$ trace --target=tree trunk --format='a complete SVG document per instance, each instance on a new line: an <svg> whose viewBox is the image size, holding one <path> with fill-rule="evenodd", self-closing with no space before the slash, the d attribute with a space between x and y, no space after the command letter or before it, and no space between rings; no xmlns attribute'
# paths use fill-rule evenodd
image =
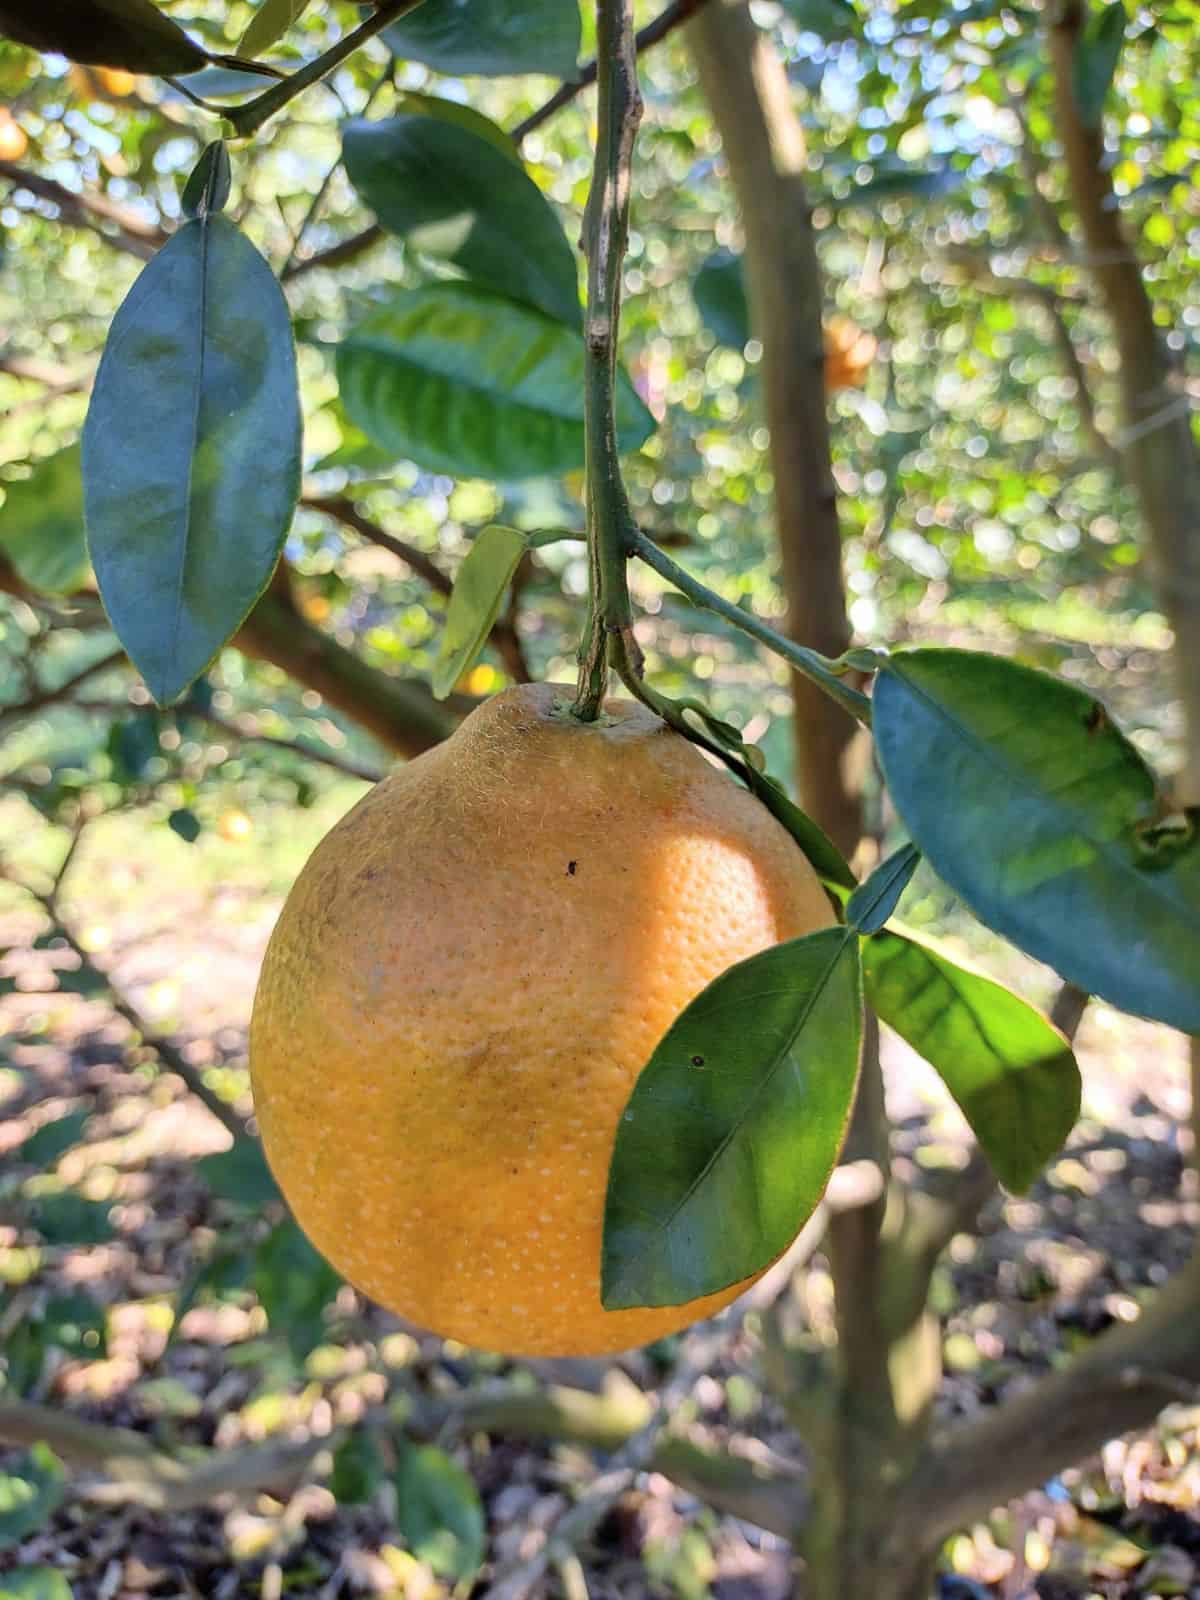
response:
<svg viewBox="0 0 1200 1600"><path fill-rule="evenodd" d="M842 573L842 551L832 476L825 394L820 275L804 182L805 142L781 60L753 22L743 0L709 0L685 31L722 143L745 232L745 265L753 327L763 347L762 384L774 480L775 511L790 636L833 657L850 642ZM860 804L846 770L848 747L856 729L851 719L806 679L793 675L798 786L804 807L846 851L852 851L860 836Z"/></svg>

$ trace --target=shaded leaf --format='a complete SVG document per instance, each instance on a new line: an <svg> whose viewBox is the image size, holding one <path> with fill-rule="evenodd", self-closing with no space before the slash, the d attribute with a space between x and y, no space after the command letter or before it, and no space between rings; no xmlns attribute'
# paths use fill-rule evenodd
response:
<svg viewBox="0 0 1200 1600"><path fill-rule="evenodd" d="M275 277L254 247L222 216L186 222L144 270L115 317L95 385L84 433L83 461L88 541L102 597L119 638L160 704L176 699L210 662L262 594L278 559L300 488L300 416L295 355L287 307Z"/></svg>
<svg viewBox="0 0 1200 1600"><path fill-rule="evenodd" d="M719 250L708 257L699 269L693 281L692 290L697 308L706 326L720 342L741 351L751 336L750 316L741 257L728 252Z"/></svg>
<svg viewBox="0 0 1200 1600"><path fill-rule="evenodd" d="M748 765L745 780L758 798L794 838L818 874L830 882L852 889L858 884L852 870L839 849L814 820L792 801L778 781Z"/></svg>
<svg viewBox="0 0 1200 1600"><path fill-rule="evenodd" d="M920 850L907 843L883 862L851 896L846 906L846 922L861 934L871 934L881 929L892 915L921 858Z"/></svg>
<svg viewBox="0 0 1200 1600"><path fill-rule="evenodd" d="M444 74L499 76L537 72L563 78L574 76L580 45L581 27L577 0L428 0L385 30L384 38L397 56L421 62Z"/></svg>
<svg viewBox="0 0 1200 1600"><path fill-rule="evenodd" d="M385 1465L379 1443L374 1430L369 1427L358 1427L348 1435L334 1453L328 1488L340 1505L361 1505L372 1499L385 1474Z"/></svg>
<svg viewBox="0 0 1200 1600"><path fill-rule="evenodd" d="M323 1309L335 1295L342 1280L312 1246L296 1224L289 1219L277 1225L259 1247L255 1257L253 1286L273 1332L284 1335L295 1359L302 1360L324 1339Z"/></svg>
<svg viewBox="0 0 1200 1600"><path fill-rule="evenodd" d="M238 1140L227 1150L199 1158L195 1163L195 1171L218 1198L258 1211L280 1198L278 1188L268 1166L262 1146L258 1140L247 1137Z"/></svg>
<svg viewBox="0 0 1200 1600"><path fill-rule="evenodd" d="M432 1445L402 1448L395 1476L397 1526L413 1554L440 1576L465 1584L473 1580L482 1565L485 1549L485 1519L479 1493L471 1476L443 1451Z"/></svg>
<svg viewBox="0 0 1200 1600"><path fill-rule="evenodd" d="M45 1342L86 1360L102 1358L107 1352L107 1321L104 1309L81 1290L51 1298L45 1305L42 1315L42 1331Z"/></svg>
<svg viewBox="0 0 1200 1600"><path fill-rule="evenodd" d="M65 1491L65 1474L61 1462L48 1445L38 1442L19 1458L8 1471L0 1474L0 1550L11 1547L42 1527L62 1502Z"/></svg>
<svg viewBox="0 0 1200 1600"><path fill-rule="evenodd" d="M9 1154L13 1160L42 1169L53 1168L64 1154L81 1141L84 1129L91 1117L91 1110L79 1110L65 1115L41 1126Z"/></svg>
<svg viewBox="0 0 1200 1600"><path fill-rule="evenodd" d="M74 445L36 462L28 478L0 480L4 498L0 511L0 550L8 559L23 582L42 594L70 594L81 588L88 576L90 565L85 541L80 446Z"/></svg>
<svg viewBox="0 0 1200 1600"><path fill-rule="evenodd" d="M1016 1192L1026 1190L1047 1160L1061 1148L1080 1113L1081 1079L1068 1042L1047 1019L1002 985L957 963L928 942L889 930L867 940L862 953L867 1000L877 1014L937 1070L959 1106L1001 1181Z"/></svg>
<svg viewBox="0 0 1200 1600"><path fill-rule="evenodd" d="M337 369L343 404L350 418L378 443L432 471L502 480L563 473L583 466L584 343L581 334L533 309L473 285L442 283L398 294L386 306L350 331L337 350ZM617 382L618 447L634 449L653 433L655 422L622 373Z"/></svg>
<svg viewBox="0 0 1200 1600"><path fill-rule="evenodd" d="M861 30L861 20L854 4L849 0L783 0L784 9L801 29L815 34L828 44L859 36Z"/></svg>
<svg viewBox="0 0 1200 1600"><path fill-rule="evenodd" d="M45 4L43 0L0 0L0 32L40 51L61 54L74 61L153 74L174 75L202 69L209 58L190 38L150 0L72 0L68 3Z"/></svg>
<svg viewBox="0 0 1200 1600"><path fill-rule="evenodd" d="M222 211L229 198L232 180L230 160L227 147L223 140L215 140L206 147L184 186L181 197L181 208L186 216L196 218Z"/></svg>
<svg viewBox="0 0 1200 1600"><path fill-rule="evenodd" d="M882 662L874 692L874 734L890 792L910 834L937 872L984 922L1085 990L1129 1011L1170 1023L1186 1032L1200 1031L1200 840L1194 820L1178 831L1154 829L1159 805L1154 778L1131 743L1112 725L1102 707L1081 690L1018 663L971 651L932 648L901 652Z"/></svg>
<svg viewBox="0 0 1200 1600"><path fill-rule="evenodd" d="M458 571L447 609L438 658L431 676L435 698L446 699L463 674L468 671L478 657L499 614L506 591L527 548L526 535L502 525L488 525L478 535Z"/></svg>
<svg viewBox="0 0 1200 1600"><path fill-rule="evenodd" d="M384 227L424 253L446 258L476 282L516 300L536 306L555 319L577 327L581 319L576 258L553 209L522 167L479 132L437 115L413 114L372 122L357 118L343 128L343 157L350 180Z"/></svg>
<svg viewBox="0 0 1200 1600"><path fill-rule="evenodd" d="M895 198L932 199L950 192L962 185L964 175L952 167L929 169L896 166L877 170L874 177L853 187L848 195L837 200L837 205L844 206Z"/></svg>
<svg viewBox="0 0 1200 1600"><path fill-rule="evenodd" d="M820 1199L843 1139L857 1075L861 1032L861 999L858 942L846 929L832 928L767 949L716 978L672 1025L641 1073L619 1123L609 1176L603 1245L602 1296L607 1309L681 1303L725 1288L763 1269L787 1246Z"/></svg>
<svg viewBox="0 0 1200 1600"><path fill-rule="evenodd" d="M262 0L238 43L238 54L243 57L253 59L269 49L290 30L310 4L310 0Z"/></svg>
<svg viewBox="0 0 1200 1600"><path fill-rule="evenodd" d="M1093 128L1099 126L1120 58L1128 20L1123 0L1114 0L1091 15L1076 42L1073 64L1073 94L1084 125Z"/></svg>
<svg viewBox="0 0 1200 1600"><path fill-rule="evenodd" d="M85 1246L108 1242L114 1236L109 1203L90 1200L70 1190L57 1193L40 1194L30 1202L31 1223L47 1244L68 1246Z"/></svg>
<svg viewBox="0 0 1200 1600"><path fill-rule="evenodd" d="M194 812L187 808L176 808L169 814L167 821L171 830L187 843L193 843L198 839L201 832L201 824Z"/></svg>

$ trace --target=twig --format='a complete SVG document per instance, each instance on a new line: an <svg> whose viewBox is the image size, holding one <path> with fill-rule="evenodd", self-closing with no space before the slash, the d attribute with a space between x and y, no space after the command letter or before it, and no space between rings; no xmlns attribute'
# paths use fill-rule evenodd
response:
<svg viewBox="0 0 1200 1600"><path fill-rule="evenodd" d="M263 734L238 722L226 719L214 713L188 710L186 714L197 716L214 728L241 741L257 743L292 754L296 754L349 776L371 784L379 782L385 774L330 752L320 750L304 742Z"/></svg>
<svg viewBox="0 0 1200 1600"><path fill-rule="evenodd" d="M94 677L119 665L126 659L124 651L118 650L107 655L79 671L56 688L40 690L21 703L0 707L0 720L30 715L51 705L68 699L82 685Z"/></svg>
<svg viewBox="0 0 1200 1600"><path fill-rule="evenodd" d="M150 258L170 235L160 226L147 223L133 212L94 192L75 192L55 180L30 171L9 160L0 160L0 177L57 206L62 213L78 224L96 231L113 246L144 260ZM106 222L116 226L116 234L105 227Z"/></svg>
<svg viewBox="0 0 1200 1600"><path fill-rule="evenodd" d="M869 698L841 679L834 670L834 664L817 652L788 639L750 612L724 598L693 577L639 531L634 531L630 551L696 604L715 613L785 659L793 668L816 684L860 722L869 725L871 713Z"/></svg>

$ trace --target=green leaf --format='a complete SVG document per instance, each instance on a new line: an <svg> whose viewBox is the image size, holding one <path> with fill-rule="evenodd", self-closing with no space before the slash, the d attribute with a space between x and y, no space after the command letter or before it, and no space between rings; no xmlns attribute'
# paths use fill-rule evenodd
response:
<svg viewBox="0 0 1200 1600"><path fill-rule="evenodd" d="M42 1331L45 1342L78 1357L90 1359L102 1358L107 1352L107 1320L104 1310L84 1292L78 1291L51 1298L45 1306L42 1317Z"/></svg>
<svg viewBox="0 0 1200 1600"><path fill-rule="evenodd" d="M4 495L0 516L0 548L24 583L42 594L71 594L84 585L90 569L85 537L79 445L75 445L35 462L28 478L0 480Z"/></svg>
<svg viewBox="0 0 1200 1600"><path fill-rule="evenodd" d="M151 0L70 0L70 4L45 4L43 0L2 0L0 7L0 31L40 51L61 54L74 61L138 72L172 76L197 70L205 65L209 57Z"/></svg>
<svg viewBox="0 0 1200 1600"><path fill-rule="evenodd" d="M581 334L535 310L473 285L442 283L398 294L388 305L351 330L337 350L337 372L345 411L372 439L429 470L504 481L566 472L583 467L584 344ZM640 446L654 430L654 420L622 373L617 384L618 445L623 452Z"/></svg>
<svg viewBox="0 0 1200 1600"><path fill-rule="evenodd" d="M1010 1190L1025 1191L1046 1161L1060 1149L1079 1115L1081 1089L1079 1071L1067 1041L1054 1026L1020 998L992 980L960 965L930 943L889 930L864 941L863 960L867 1001L879 1016L939 1072L1001 1180Z"/></svg>
<svg viewBox="0 0 1200 1600"><path fill-rule="evenodd" d="M335 1295L342 1280L312 1246L296 1224L289 1219L277 1225L259 1247L255 1259L253 1286L273 1331L284 1336L295 1359L302 1360L324 1339L323 1309Z"/></svg>
<svg viewBox="0 0 1200 1600"><path fill-rule="evenodd" d="M32 1225L46 1243L64 1246L85 1246L106 1243L113 1237L114 1231L110 1218L110 1205L105 1202L92 1201L70 1190L38 1195L30 1204Z"/></svg>
<svg viewBox="0 0 1200 1600"><path fill-rule="evenodd" d="M581 27L577 0L428 0L385 30L384 38L394 53L404 59L419 61L443 74L494 76L535 73L570 79L575 73L580 45Z"/></svg>
<svg viewBox="0 0 1200 1600"><path fill-rule="evenodd" d="M741 257L726 251L717 251L708 257L697 272L692 285L693 296L698 310L706 326L720 342L741 351L751 336L750 316Z"/></svg>
<svg viewBox="0 0 1200 1600"><path fill-rule="evenodd" d="M813 819L792 801L778 781L748 764L743 776L749 787L796 841L820 877L843 887L853 889L857 886L857 880L841 852Z"/></svg>
<svg viewBox="0 0 1200 1600"><path fill-rule="evenodd" d="M193 843L200 837L201 825L194 812L187 808L176 808L167 817L168 827L187 843Z"/></svg>
<svg viewBox="0 0 1200 1600"><path fill-rule="evenodd" d="M440 1576L466 1585L479 1573L485 1554L485 1518L479 1494L472 1477L443 1451L432 1445L402 1448L394 1480L397 1502L397 1525L411 1552Z"/></svg>
<svg viewBox="0 0 1200 1600"><path fill-rule="evenodd" d="M9 1154L12 1160L41 1169L52 1169L66 1152L79 1143L91 1115L90 1110L79 1110L65 1115L41 1126Z"/></svg>
<svg viewBox="0 0 1200 1600"><path fill-rule="evenodd" d="M0 1551L15 1545L43 1526L62 1502L65 1492L65 1473L60 1461L46 1444L39 1442L19 1458L9 1471L0 1475Z"/></svg>
<svg viewBox="0 0 1200 1600"><path fill-rule="evenodd" d="M572 327L581 323L576 257L551 206L521 166L497 148L496 141L438 115L411 114L374 122L357 118L343 128L343 157L351 182L383 226L421 252L449 260L474 281L518 301L528 303Z"/></svg>
<svg viewBox="0 0 1200 1600"><path fill-rule="evenodd" d="M49 1567L20 1567L0 1576L0 1600L72 1600L71 1590L63 1574Z"/></svg>
<svg viewBox="0 0 1200 1600"><path fill-rule="evenodd" d="M1123 0L1114 0L1089 17L1087 25L1077 38L1072 66L1074 96L1081 119L1088 128L1099 128L1122 51L1128 19Z"/></svg>
<svg viewBox="0 0 1200 1600"><path fill-rule="evenodd" d="M1169 1023L1186 1032L1200 1032L1200 819L1183 817L1178 832L1156 827L1160 804L1154 778L1130 742L1111 724L1103 708L1082 690L1009 660L965 650L931 648L901 652L882 662L874 692L874 731L884 772L899 814L936 872L988 925L1083 989L1124 1009Z"/></svg>
<svg viewBox="0 0 1200 1600"><path fill-rule="evenodd" d="M280 1198L278 1188L268 1166L261 1142L247 1137L237 1140L228 1150L202 1157L195 1164L195 1171L217 1197L257 1212Z"/></svg>
<svg viewBox="0 0 1200 1600"><path fill-rule="evenodd" d="M310 0L262 0L240 40L237 53L243 58L252 59L268 50L281 39L300 18L309 5Z"/></svg>
<svg viewBox="0 0 1200 1600"><path fill-rule="evenodd" d="M912 844L906 844L881 864L850 898L846 906L846 919L848 924L864 935L876 933L888 921L920 862L921 854Z"/></svg>
<svg viewBox="0 0 1200 1600"><path fill-rule="evenodd" d="M334 1453L329 1488L339 1505L361 1505L371 1500L384 1476L385 1464L374 1429L370 1427L359 1427L349 1434Z"/></svg>
<svg viewBox="0 0 1200 1600"><path fill-rule="evenodd" d="M222 211L229 200L232 179L230 160L227 147L223 141L217 140L206 146L185 185L181 197L181 207L185 215L191 218L199 218Z"/></svg>
<svg viewBox="0 0 1200 1600"><path fill-rule="evenodd" d="M396 107L399 113L432 117L446 123L451 123L489 142L521 171L525 170L520 151L508 133L496 123L467 104L415 91L407 91L397 94Z"/></svg>
<svg viewBox="0 0 1200 1600"><path fill-rule="evenodd" d="M445 699L477 659L497 618L505 593L529 544L524 534L502 525L489 525L480 532L460 567L448 605L439 654L432 676L433 693L437 699Z"/></svg>
<svg viewBox="0 0 1200 1600"><path fill-rule="evenodd" d="M874 177L853 187L848 195L837 200L839 207L894 198L933 199L953 191L963 183L963 173L948 166L931 169L897 166L878 168Z"/></svg>
<svg viewBox="0 0 1200 1600"><path fill-rule="evenodd" d="M178 698L233 634L264 590L282 548L299 490L301 428L295 354L288 311L277 281L258 252L224 216L186 222L145 269L113 320L84 430L83 457L88 540L102 598L120 640L160 704Z"/></svg>
<svg viewBox="0 0 1200 1600"><path fill-rule="evenodd" d="M723 1289L761 1270L786 1247L820 1200L844 1136L857 1076L861 1030L861 995L858 942L845 928L832 928L767 949L718 976L675 1021L643 1069L621 1118L610 1168L603 1241L602 1298L607 1309L678 1304Z"/></svg>
<svg viewBox="0 0 1200 1600"><path fill-rule="evenodd" d="M784 9L802 30L813 33L827 43L833 43L858 36L861 32L861 20L852 0L783 0Z"/></svg>

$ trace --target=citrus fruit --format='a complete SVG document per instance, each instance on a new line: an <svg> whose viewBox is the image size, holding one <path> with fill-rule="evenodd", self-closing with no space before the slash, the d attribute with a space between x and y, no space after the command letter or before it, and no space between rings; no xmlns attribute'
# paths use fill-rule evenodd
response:
<svg viewBox="0 0 1200 1600"><path fill-rule="evenodd" d="M721 971L765 947L833 923L832 909L803 853L761 804L639 704L609 700L598 722L583 725L571 715L568 686L535 685L506 690L475 710L449 739L377 785L323 840L299 876L272 935L259 982L251 1029L251 1074L266 1156L303 1229L346 1278L380 1302L439 1335L507 1354L600 1354L646 1343L722 1307L746 1284L676 1307L604 1311L600 1297L601 1232L608 1169L619 1117L641 1069L675 1017Z"/></svg>

